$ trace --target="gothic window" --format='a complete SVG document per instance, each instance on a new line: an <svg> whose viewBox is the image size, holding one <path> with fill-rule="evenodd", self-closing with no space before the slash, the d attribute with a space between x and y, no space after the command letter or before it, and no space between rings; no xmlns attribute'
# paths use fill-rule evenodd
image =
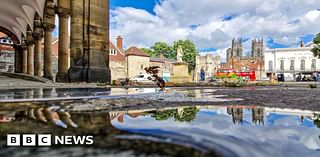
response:
<svg viewBox="0 0 320 157"><path fill-rule="evenodd" d="M293 71L294 71L295 67L294 66L294 60L290 60L290 70Z"/></svg>
<svg viewBox="0 0 320 157"><path fill-rule="evenodd" d="M302 59L300 65L300 70L305 70L305 61L306 60Z"/></svg>
<svg viewBox="0 0 320 157"><path fill-rule="evenodd" d="M257 51L257 56L260 57L261 55L261 51L259 47Z"/></svg>
<svg viewBox="0 0 320 157"><path fill-rule="evenodd" d="M283 71L284 71L284 60L280 60L280 70Z"/></svg>
<svg viewBox="0 0 320 157"><path fill-rule="evenodd" d="M316 70L316 59L312 59L311 69L314 70Z"/></svg>
<svg viewBox="0 0 320 157"><path fill-rule="evenodd" d="M237 57L240 57L240 51L238 47L237 52Z"/></svg>
<svg viewBox="0 0 320 157"><path fill-rule="evenodd" d="M273 61L269 61L268 65L269 63L268 67L269 65L269 71L273 71Z"/></svg>

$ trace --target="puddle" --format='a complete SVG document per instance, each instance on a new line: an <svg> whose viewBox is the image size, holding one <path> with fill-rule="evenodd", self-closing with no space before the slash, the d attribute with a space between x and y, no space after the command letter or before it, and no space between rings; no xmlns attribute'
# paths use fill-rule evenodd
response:
<svg viewBox="0 0 320 157"><path fill-rule="evenodd" d="M155 88L127 88L129 89L123 88L36 88L34 89L0 89L0 102L17 102L34 101L38 101L61 100L70 100L90 98L109 97L115 96L126 95L142 94L159 92L159 89Z"/></svg>
<svg viewBox="0 0 320 157"><path fill-rule="evenodd" d="M274 108L257 107L253 106L209 106L175 107L156 109L130 110L123 111L79 113L77 112L68 112L59 108L42 106L30 107L24 108L16 108L15 111L0 111L0 130L2 139L0 143L1 147L0 156L21 156L21 153L34 156L43 156L44 151L49 154L53 154L56 156L67 154L74 156L72 152L77 151L80 157L84 154L114 156L216 156L236 156L240 157L257 156L265 157L274 156L281 156L302 157L300 156L317 157L320 155L320 112L315 111ZM6 147L5 142L6 135L10 133L16 133L20 134L25 133L63 135L90 135L94 136L95 145L87 146L49 147L36 149L28 148L19 148L22 152L18 151L16 147Z"/></svg>
<svg viewBox="0 0 320 157"><path fill-rule="evenodd" d="M23 156L29 157L60 156L125 156L178 156L213 157L217 156L228 157L258 157L282 156L299 157L303 156L314 157L320 157L320 112L318 111L252 106L240 106L236 103L243 100L230 95L221 95L214 89L202 89L192 90L170 89L163 93L151 88L143 89L121 89L44 89L22 90L7 90L0 95L2 101L12 101L16 103L0 103L0 156L18 157ZM54 136L94 136L94 145L53 145L49 147L6 147L7 134L50 134ZM111 108L112 104L133 105L130 109L125 110L121 107ZM217 102L236 105L220 106L211 105ZM83 98L99 98L98 104ZM202 105L198 106L196 102L211 104L206 106ZM175 102L179 107L167 106ZM30 102L30 100L42 100L39 102ZM95 107L102 108L98 111ZM47 101L49 99L57 101Z"/></svg>
<svg viewBox="0 0 320 157"><path fill-rule="evenodd" d="M214 106L209 106L205 107L193 107L170 109L164 109L156 111L141 112L137 111L119 112L111 112L112 125L121 130L155 136L162 140L166 138L177 143L195 148L202 151L213 151L217 152L223 156L237 156L241 157L256 156L263 156L267 157L274 156L292 156L290 157L313 156L315 157L320 155L320 112L274 108L235 106L224 107Z"/></svg>

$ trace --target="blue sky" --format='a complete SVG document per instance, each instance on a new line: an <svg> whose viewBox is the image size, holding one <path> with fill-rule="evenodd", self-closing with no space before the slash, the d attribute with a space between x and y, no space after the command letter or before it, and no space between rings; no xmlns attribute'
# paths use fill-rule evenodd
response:
<svg viewBox="0 0 320 157"><path fill-rule="evenodd" d="M133 7L138 9L142 9L146 10L151 13L154 14L153 10L154 6L158 3L158 0L110 0L110 3L111 9L115 9L117 7Z"/></svg>
<svg viewBox="0 0 320 157"><path fill-rule="evenodd" d="M318 0L306 0L304 4L299 0L283 0L279 1L269 0L248 0L244 1L234 0L213 0L215 1L202 0L110 0L111 10L111 38L113 41L116 36L120 35L124 37L124 46L127 47L134 45L141 47L149 47L158 41L166 42L170 44L175 40L184 39L190 39L195 43L199 51L207 53L217 53L224 57L225 51L231 44L232 38L240 38L247 39L244 44L245 52L250 51L251 45L251 40L255 38L264 38L267 48L273 48L294 47L298 46L301 41L305 43L310 43L317 32L320 31L320 13Z"/></svg>

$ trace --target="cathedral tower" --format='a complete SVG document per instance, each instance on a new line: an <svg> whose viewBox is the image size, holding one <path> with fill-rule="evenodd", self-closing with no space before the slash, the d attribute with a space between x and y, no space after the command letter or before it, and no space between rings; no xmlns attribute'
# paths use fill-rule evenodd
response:
<svg viewBox="0 0 320 157"><path fill-rule="evenodd" d="M233 39L232 42L231 53L231 57L236 58L242 58L243 56L243 50L242 39Z"/></svg>
<svg viewBox="0 0 320 157"><path fill-rule="evenodd" d="M256 59L257 58L263 58L264 54L264 43L263 38L261 39L256 39L252 40L252 53L251 51L252 58Z"/></svg>

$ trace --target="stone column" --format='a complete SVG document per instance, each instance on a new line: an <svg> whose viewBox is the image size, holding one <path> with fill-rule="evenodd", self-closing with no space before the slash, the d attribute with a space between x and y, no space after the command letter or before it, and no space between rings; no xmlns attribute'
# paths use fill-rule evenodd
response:
<svg viewBox="0 0 320 157"><path fill-rule="evenodd" d="M71 30L70 47L71 45L70 54L70 62L69 77L71 82L79 82L86 81L86 77L84 69L84 64L86 64L86 60L84 58L84 38L83 40L84 32L84 24L85 20L83 19L84 15L84 10L83 5L84 7L84 1L82 0L72 0L71 3Z"/></svg>
<svg viewBox="0 0 320 157"><path fill-rule="evenodd" d="M27 65L28 57L27 48L25 42L22 44L22 73L27 74Z"/></svg>
<svg viewBox="0 0 320 157"><path fill-rule="evenodd" d="M109 47L108 43L109 39L109 0L105 0L99 1L95 0L87 1L76 0L72 0L71 7L72 16L71 18L72 30L71 37L72 63L69 71L70 81L75 82L81 81L92 82L110 82L111 78L109 66ZM82 4L82 6L78 5Z"/></svg>
<svg viewBox="0 0 320 157"><path fill-rule="evenodd" d="M22 63L22 56L21 58L22 54L22 50L21 45L13 45L15 52L14 67L14 72L17 73L21 73L22 71L21 67Z"/></svg>
<svg viewBox="0 0 320 157"><path fill-rule="evenodd" d="M34 75L40 77L41 77L41 45L42 35L43 37L42 29L38 27L40 27L40 21L36 22L35 22L37 29L36 27L34 34L33 32L34 44L35 44L34 51Z"/></svg>
<svg viewBox="0 0 320 157"><path fill-rule="evenodd" d="M52 33L55 27L55 25L48 23L44 23L44 31L45 29L44 38L44 76L42 76L48 79L53 80L52 67Z"/></svg>
<svg viewBox="0 0 320 157"><path fill-rule="evenodd" d="M69 60L68 48L69 44L68 43L69 33L68 26L68 22L70 13L68 9L60 8L58 8L59 22L59 41L58 64L58 73L56 77L56 81L59 82L68 82L68 71L69 65L68 58Z"/></svg>
<svg viewBox="0 0 320 157"><path fill-rule="evenodd" d="M28 52L27 59L27 74L32 75L34 75L34 42L32 37L32 33L33 32L29 31L27 33L27 42L26 40L27 48L27 54Z"/></svg>

